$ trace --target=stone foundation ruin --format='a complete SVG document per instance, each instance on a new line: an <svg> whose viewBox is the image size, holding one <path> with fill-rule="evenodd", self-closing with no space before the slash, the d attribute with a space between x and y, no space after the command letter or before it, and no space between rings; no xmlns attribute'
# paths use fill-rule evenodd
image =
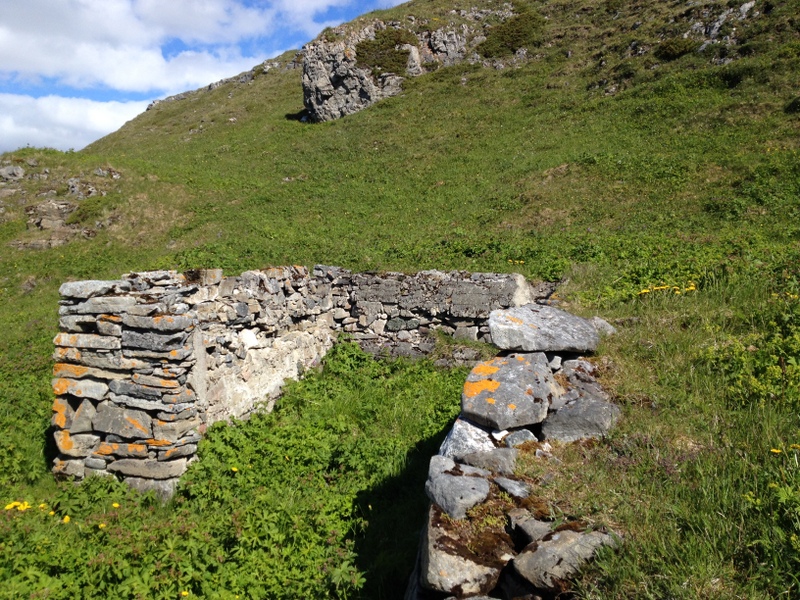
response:
<svg viewBox="0 0 800 600"><path fill-rule="evenodd" d="M207 426L217 421L245 416L259 405L270 410L285 380L299 378L305 370L317 367L339 332L347 332L369 352L394 356L420 356L434 349L432 333L438 330L461 339L491 341L487 321L491 310L526 305L547 294L544 288L534 288L520 275L476 274L430 271L414 274L357 274L335 267L316 266L310 274L306 268L293 266L246 272L236 277L224 277L221 270L143 272L126 274L118 280L69 282L62 285L53 384L55 395L53 425L58 454L52 470L57 476L81 479L90 475L116 475L141 491L152 489L167 497L196 454L198 441Z"/></svg>

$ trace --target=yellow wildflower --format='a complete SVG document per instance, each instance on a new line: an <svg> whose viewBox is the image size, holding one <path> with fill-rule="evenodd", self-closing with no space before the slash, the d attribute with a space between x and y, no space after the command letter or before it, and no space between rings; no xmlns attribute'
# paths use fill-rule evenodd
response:
<svg viewBox="0 0 800 600"><path fill-rule="evenodd" d="M70 520L71 520L69 515L65 515L67 516L64 516L62 522L66 524L70 522Z"/></svg>
<svg viewBox="0 0 800 600"><path fill-rule="evenodd" d="M781 449L773 448L770 451L771 453L778 454L782 453L782 451Z"/></svg>
<svg viewBox="0 0 800 600"><path fill-rule="evenodd" d="M104 529L106 526L106 524L104 523L100 523L99 525L98 523L98 528L100 529Z"/></svg>
<svg viewBox="0 0 800 600"><path fill-rule="evenodd" d="M55 511L51 510L48 514L50 515L48 516L53 516L55 515Z"/></svg>
<svg viewBox="0 0 800 600"><path fill-rule="evenodd" d="M234 473L238 472L238 468L234 466L235 467L231 467L231 471L235 472Z"/></svg>
<svg viewBox="0 0 800 600"><path fill-rule="evenodd" d="M181 596L184 597L188 596L189 594L190 593L186 590L184 590L181 592Z"/></svg>
<svg viewBox="0 0 800 600"><path fill-rule="evenodd" d="M47 504L45 503L41 503L38 507L39 509L43 509L42 510L47 508Z"/></svg>
<svg viewBox="0 0 800 600"><path fill-rule="evenodd" d="M17 507L22 505L22 503L17 501L14 501L5 506L5 510L11 510L17 508Z"/></svg>
<svg viewBox="0 0 800 600"><path fill-rule="evenodd" d="M17 506L17 510L23 512L31 508L30 504L26 501Z"/></svg>
<svg viewBox="0 0 800 600"><path fill-rule="evenodd" d="M796 450L800 450L800 444L792 444L791 443L790 448Z"/></svg>
<svg viewBox="0 0 800 600"><path fill-rule="evenodd" d="M649 289L643 289L637 294L641 295L646 294L651 292L651 290Z"/></svg>
<svg viewBox="0 0 800 600"><path fill-rule="evenodd" d="M116 502L115 501L112 505L113 509L114 507L115 509L120 507L120 504Z"/></svg>

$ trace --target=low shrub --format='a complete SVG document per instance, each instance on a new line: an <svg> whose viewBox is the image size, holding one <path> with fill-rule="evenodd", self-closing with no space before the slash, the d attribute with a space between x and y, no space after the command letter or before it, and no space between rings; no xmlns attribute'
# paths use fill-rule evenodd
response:
<svg viewBox="0 0 800 600"><path fill-rule="evenodd" d="M689 38L676 37L666 39L659 44L654 51L655 56L660 59L666 61L670 61L675 60L698 49L699 43Z"/></svg>
<svg viewBox="0 0 800 600"><path fill-rule="evenodd" d="M484 41L476 47L477 52L487 58L496 58L513 54L522 47L533 47L541 45L545 20L539 13L529 8L515 5L516 15L490 29Z"/></svg>
<svg viewBox="0 0 800 600"><path fill-rule="evenodd" d="M374 40L363 40L356 45L357 66L371 70L374 77L387 73L404 74L405 72L410 52L397 47L406 44L417 45L418 41L415 35L406 29L387 28L376 32Z"/></svg>

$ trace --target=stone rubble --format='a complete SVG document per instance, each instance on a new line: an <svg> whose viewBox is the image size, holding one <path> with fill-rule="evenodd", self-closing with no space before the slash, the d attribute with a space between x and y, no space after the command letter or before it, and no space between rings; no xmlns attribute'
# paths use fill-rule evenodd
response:
<svg viewBox="0 0 800 600"><path fill-rule="evenodd" d="M519 451L534 452L534 456L557 468L560 461L551 454L551 440L563 443L607 435L621 414L596 380L594 364L575 355L596 349L599 330L611 335L599 318L591 322L548 306L529 304L520 307L493 311L489 318L490 338L505 352L493 359L477 364L466 379L462 395L462 411L436 455L431 460L425 490L432 504L420 547L418 562L405 596L406 600L420 600L447 595L449 600L473 597L532 598L548 597L569 590L569 581L603 547L616 545L618 537L604 530L591 531L577 522L557 524L551 515L534 514L526 508L537 487L547 485L547 474L538 481L515 477L514 472ZM506 526L486 547L486 526L477 518L503 495L514 503L512 508L504 510ZM455 528L454 520L464 524Z"/></svg>

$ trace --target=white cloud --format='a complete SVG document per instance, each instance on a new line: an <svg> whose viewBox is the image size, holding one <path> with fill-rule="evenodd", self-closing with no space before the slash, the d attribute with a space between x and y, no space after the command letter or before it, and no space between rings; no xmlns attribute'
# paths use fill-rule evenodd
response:
<svg viewBox="0 0 800 600"><path fill-rule="evenodd" d="M48 96L40 98L11 94L0 94L0 153L29 145L39 147L51 147L62 150L74 149L78 150L99 138L119 128L125 123L146 109L148 102L100 102L79 98L66 98L55 96Z"/></svg>
<svg viewBox="0 0 800 600"><path fill-rule="evenodd" d="M299 47L326 26L337 22L323 22L331 8L353 17L375 8L398 5L396 0L4 0L0 16L0 152L26 144L78 149L95 139L112 131L143 109L146 102L98 102L74 97L100 90L105 98L134 93L161 97L197 88L252 68L260 61L291 47ZM59 92L73 97L58 97Z"/></svg>

